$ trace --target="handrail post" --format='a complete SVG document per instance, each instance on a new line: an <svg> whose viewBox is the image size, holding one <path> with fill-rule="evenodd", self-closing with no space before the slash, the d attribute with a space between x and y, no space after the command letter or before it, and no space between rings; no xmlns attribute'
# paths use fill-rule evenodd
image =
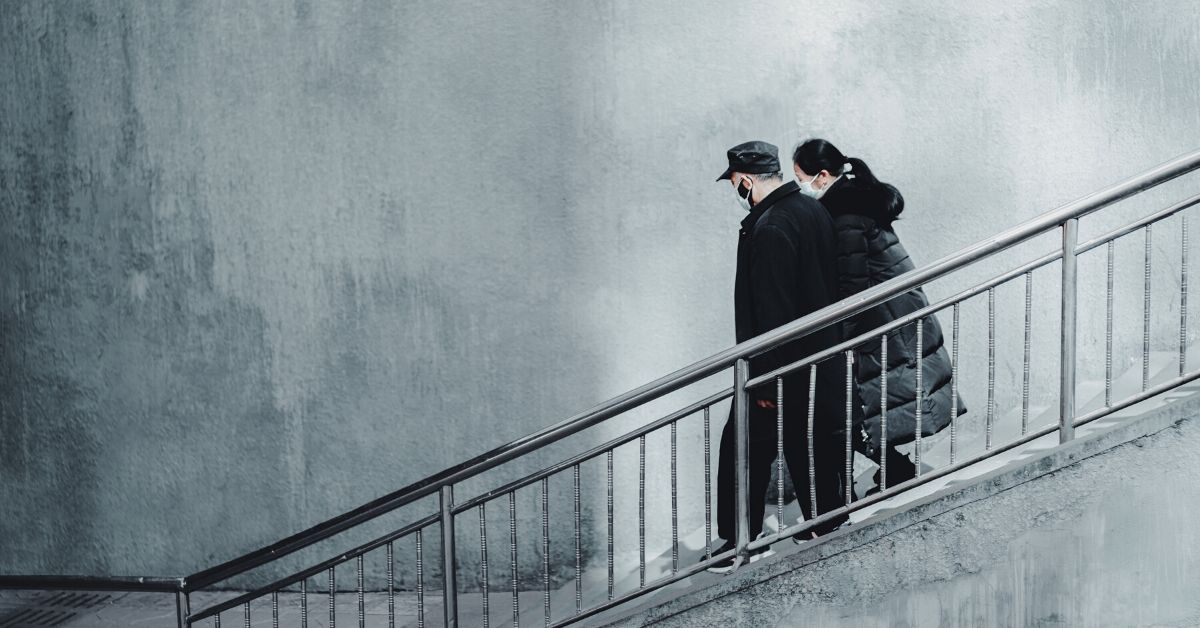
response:
<svg viewBox="0 0 1200 628"><path fill-rule="evenodd" d="M735 422L736 444L736 535L737 556L735 566L745 563L749 556L749 516L748 455L749 397L746 385L749 378L748 359L741 358L736 361L735 368L734 417Z"/></svg>
<svg viewBox="0 0 1200 628"><path fill-rule="evenodd" d="M1070 218L1063 223L1062 228L1063 248L1062 271L1060 374L1060 412L1059 429L1060 443L1070 442L1074 437L1076 370L1077 276L1077 260L1076 251L1078 236L1078 218Z"/></svg>
<svg viewBox="0 0 1200 628"><path fill-rule="evenodd" d="M455 551L455 539L453 517L453 486L448 484L441 487L439 498L440 510L440 521L442 536L444 615L446 628L457 628L457 600Z"/></svg>

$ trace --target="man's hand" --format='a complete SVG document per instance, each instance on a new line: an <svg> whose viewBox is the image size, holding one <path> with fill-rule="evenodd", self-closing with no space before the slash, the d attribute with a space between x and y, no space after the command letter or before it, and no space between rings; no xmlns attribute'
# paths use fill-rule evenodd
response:
<svg viewBox="0 0 1200 628"><path fill-rule="evenodd" d="M765 400L761 399L756 401L756 405L761 408L768 409L776 409L776 404L769 400Z"/></svg>

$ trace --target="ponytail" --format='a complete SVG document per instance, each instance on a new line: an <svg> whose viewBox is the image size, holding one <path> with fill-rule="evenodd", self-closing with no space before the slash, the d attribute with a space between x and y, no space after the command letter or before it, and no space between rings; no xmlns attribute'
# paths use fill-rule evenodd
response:
<svg viewBox="0 0 1200 628"><path fill-rule="evenodd" d="M793 162L804 172L813 176L823 169L836 177L844 175L862 189L867 190L871 196L874 206L882 215L882 226L889 228L892 221L897 220L904 208L903 198L897 189L892 185L879 181L865 162L861 159L852 157L847 158L833 145L824 139L810 139L798 145L793 154Z"/></svg>
<svg viewBox="0 0 1200 628"><path fill-rule="evenodd" d="M869 167L862 159L853 157L845 159L849 167L848 174L858 180L860 185L871 191L884 215L889 218L889 223L898 219L904 208L904 200L897 188L889 184L879 181Z"/></svg>

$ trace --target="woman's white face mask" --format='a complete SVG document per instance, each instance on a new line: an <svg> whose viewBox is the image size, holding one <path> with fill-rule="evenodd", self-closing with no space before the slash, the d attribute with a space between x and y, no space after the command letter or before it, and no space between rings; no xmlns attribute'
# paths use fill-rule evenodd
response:
<svg viewBox="0 0 1200 628"><path fill-rule="evenodd" d="M813 187L813 184L820 175L820 173L806 181L798 181L798 186L801 193L814 199L819 200L825 193L836 179L828 183L823 187L819 189Z"/></svg>

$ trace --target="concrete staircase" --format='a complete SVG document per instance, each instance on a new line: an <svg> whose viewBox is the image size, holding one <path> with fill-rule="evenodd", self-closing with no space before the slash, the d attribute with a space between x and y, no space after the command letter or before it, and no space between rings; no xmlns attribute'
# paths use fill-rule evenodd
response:
<svg viewBox="0 0 1200 628"><path fill-rule="evenodd" d="M1030 464L1058 445L1057 435L1050 435L919 487L853 514L850 529L857 529L906 510L932 496L945 495L973 483L999 469ZM716 585L730 578L705 573L645 595L634 613L619 609L592 619L584 625L598 625L624 617L623 625L641 625L630 617L654 617L650 610L685 592ZM1181 399L1194 399L1200 390L1200 383L1195 382L1099 420L1080 430L1079 438L1108 431L1136 417L1151 415ZM957 434L957 459L985 451L984 401L973 404L971 421L963 421ZM602 603L607 599L607 565L602 561L584 568L583 608ZM923 440L922 466L927 470L950 464L950 441L948 429ZM997 410L993 426L993 447L1020 438L1021 407ZM703 558L705 546L703 526L680 536L679 566L691 565ZM1177 376L1178 352L1153 352L1150 358L1151 386ZM1141 391L1142 372L1140 359L1113 380L1113 400L1119 400ZM1080 415L1104 406L1104 382L1091 380L1077 384L1077 401ZM574 579L551 593L551 610L555 620L574 614L576 601ZM874 484L872 479L877 466L865 457L856 454L854 469L856 492L861 495ZM648 583L671 572L671 553L670 549L647 559L646 579ZM1029 430L1058 423L1057 406L1030 406ZM636 565L616 572L615 594L639 589L640 576ZM494 594L491 617L494 626L512 623L506 596ZM523 601L521 625L541 625L545 617L540 597L530 606ZM773 548L782 558L805 553L818 542L777 543ZM803 519L794 500L785 506L784 519L788 526ZM764 529L771 533L779 529L774 504L768 504ZM1200 365L1200 344L1188 349L1188 365ZM903 452L911 455L913 444L898 447ZM758 563L738 573L755 571Z"/></svg>

